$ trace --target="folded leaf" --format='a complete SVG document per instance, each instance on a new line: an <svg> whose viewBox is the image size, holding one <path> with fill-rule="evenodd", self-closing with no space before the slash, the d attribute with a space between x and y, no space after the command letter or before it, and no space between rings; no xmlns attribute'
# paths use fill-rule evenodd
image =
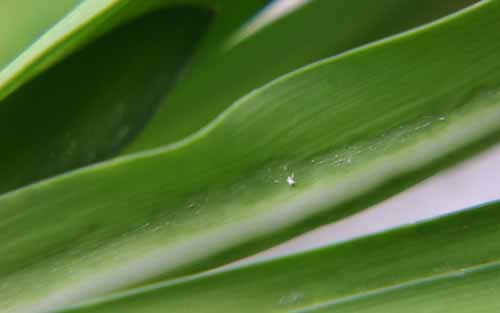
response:
<svg viewBox="0 0 500 313"><path fill-rule="evenodd" d="M203 270L252 253L304 231L359 210L498 140L500 128L500 45L496 31L500 24L500 0L482 2L466 10L427 26L298 70L244 97L204 129L183 141L168 147L113 160L23 188L0 197L0 256L0 279L4 287L0 295L1 306L8 312L41 312L75 301L144 282Z"/></svg>
<svg viewBox="0 0 500 313"><path fill-rule="evenodd" d="M178 313L189 312L207 313L230 312L315 312L355 313L376 312L495 312L500 308L500 302L497 297L500 280L500 253L496 239L500 236L500 229L497 222L500 217L500 203L496 203L436 219L316 250L227 270L222 270L146 287L88 303L77 308L63 310L67 313L119 313L138 312L145 313L168 312Z"/></svg>

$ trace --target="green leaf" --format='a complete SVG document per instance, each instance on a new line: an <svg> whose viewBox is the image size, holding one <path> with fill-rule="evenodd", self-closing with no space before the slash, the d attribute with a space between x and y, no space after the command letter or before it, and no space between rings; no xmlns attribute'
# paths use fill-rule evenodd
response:
<svg viewBox="0 0 500 313"><path fill-rule="evenodd" d="M0 193L20 187L38 180L113 156L139 132L155 110L158 103L165 95L209 20L210 14L205 10L189 8L176 8L148 14L95 41L18 89L0 103L0 132L3 152L0 156Z"/></svg>
<svg viewBox="0 0 500 313"><path fill-rule="evenodd" d="M304 231L347 215L397 191L445 166L485 147L498 139L500 127L500 43L495 30L500 26L500 1L483 1L477 5L433 24L309 66L281 78L241 99L205 128L183 141L164 148L113 160L20 189L0 197L0 256L0 275L3 286L0 296L1 306L8 312L38 312L136 284L206 269L252 253ZM295 177L296 186L288 186L287 177Z"/></svg>
<svg viewBox="0 0 500 313"><path fill-rule="evenodd" d="M35 0L3 0L0 4L0 71L41 35L78 4L79 0L55 0L48 2L43 2Z"/></svg>
<svg viewBox="0 0 500 313"><path fill-rule="evenodd" d="M254 25L265 23L268 9L245 26L226 38L214 51L207 53L202 49L202 56L198 56L193 65L162 105L146 128L124 153L130 153L157 147L182 139L204 126L240 97L278 77L307 64L344 51L428 22L474 2L473 0L462 1L408 0L368 0L358 1L317 0L311 1L278 20L272 22L253 34Z"/></svg>
<svg viewBox="0 0 500 313"><path fill-rule="evenodd" d="M496 296L500 279L500 252L498 248L500 209L500 201L466 211L351 241L299 254L205 274L198 275L135 290L91 302L76 308L62 311L68 313L187 312L211 313L226 312L315 312L355 313L377 312L496 312L500 307L500 302Z"/></svg>
<svg viewBox="0 0 500 313"><path fill-rule="evenodd" d="M214 28L212 39L218 35L227 33L230 29L238 26L256 10L264 4L267 0L250 0L241 5L229 0L183 0L177 1L171 0L143 1L139 2L128 0L83 0L52 27L35 40L31 45L4 68L0 73L0 100L6 97L21 85L66 56L114 28L149 12L167 9L173 6L188 6L202 8L217 8L229 13L222 15L226 18L219 18ZM31 6L34 0L22 0L20 7ZM61 4L67 3L59 9L65 9L71 0L55 0ZM4 44L14 44L13 38L6 38ZM53 19L58 16L58 12L47 14ZM35 36L26 38L26 43L33 40ZM40 26L36 26L36 31L41 32ZM6 59L2 62L10 61Z"/></svg>
<svg viewBox="0 0 500 313"><path fill-rule="evenodd" d="M356 9L352 6L345 7L338 1L316 1L260 34L242 46L221 55L215 48L223 46L232 32L263 4L263 0L252 0L241 6L229 1L217 1L206 5L220 7L213 27L208 28L209 14L206 8L186 7L172 10L170 1L135 4L125 1L102 2L98 5L92 1L84 1L46 33L0 74L5 80L0 86L0 98L5 97L0 103L0 132L3 136L3 153L0 157L0 194L64 172L113 157L126 146L142 130L158 107L168 107L166 121L164 110L160 110L152 124L166 129L155 132L155 146L170 142L169 136L187 135L184 128L198 129L238 97L275 77L312 61L442 15L457 7L435 2L410 4L389 0L383 5L367 5L358 13L364 25L355 25L346 20L331 16L333 12L341 17ZM195 64L205 59L198 67L194 87L187 80L180 83L181 96L189 98L166 105L161 104L180 69L187 76L184 66L201 34L209 30L195 58ZM19 50L19 43L25 45L37 34L72 4L67 1L47 8L47 17L24 21L24 27L34 28L19 39L6 36L5 45ZM319 36L307 46L300 43L312 33L318 33L333 21L339 32L326 41ZM240 80L233 88L235 71L253 77L247 82ZM176 113L176 103L181 104L180 111L199 111L186 117L197 121L193 123L184 121L184 112ZM17 3L15 10L21 11L32 4L32 0ZM221 98L208 96L215 90L223 90L224 86L232 91L219 92ZM401 5L404 9L397 21L388 10L401 11ZM240 62L248 56L258 57L260 61ZM198 103L201 99L212 99L201 103L211 112L205 113ZM299 43L299 47L287 47L279 42ZM277 42L279 49L269 49L273 42ZM283 58L285 50L296 51ZM281 59L286 59L284 63L272 64ZM250 63L260 64L261 70ZM169 131L171 126L180 131ZM373 25L378 25L374 32Z"/></svg>
<svg viewBox="0 0 500 313"><path fill-rule="evenodd" d="M3 152L0 157L0 193L11 190L60 173L114 156L142 129L166 94L171 84L188 59L200 36L207 30L211 15L205 6L179 6L171 1L147 2L113 1L84 1L47 32L0 73L0 117L0 129ZM46 17L20 22L24 28L34 28L31 32L26 31L19 37L6 36L0 43L13 48L5 50L6 56L0 55L0 66L22 45L26 46L33 37L68 6L68 1L54 1L54 7L48 5ZM234 2L220 1L209 6L216 4L231 13L218 17L207 41L214 40L214 35L227 33L262 5L262 0L253 0L233 10ZM13 15L31 5L33 1L21 1L14 4L2 3L2 7L15 5ZM1 24L13 22L11 17Z"/></svg>

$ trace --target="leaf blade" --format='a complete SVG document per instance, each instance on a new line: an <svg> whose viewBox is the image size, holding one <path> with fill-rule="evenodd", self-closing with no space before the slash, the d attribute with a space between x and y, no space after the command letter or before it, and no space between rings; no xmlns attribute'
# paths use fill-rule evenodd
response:
<svg viewBox="0 0 500 313"><path fill-rule="evenodd" d="M460 212L326 247L284 257L267 260L193 276L142 288L94 301L62 312L88 313L99 312L132 312L139 310L146 313L167 310L174 312L202 312L206 313L236 310L242 312L399 312L403 309L410 312L443 308L453 308L460 312L469 312L472 307L490 311L498 306L498 302L491 297L500 278L499 263L500 255L493 239L500 235L497 225L499 201Z"/></svg>
<svg viewBox="0 0 500 313"><path fill-rule="evenodd" d="M241 28L219 45L218 49L206 56L200 57L184 76L186 76L165 101L146 128L124 152L126 154L159 147L184 138L203 127L234 102L251 91L289 72L316 61L341 53L345 51L412 28L426 23L462 8L475 1L456 2L416 1L395 1L395 0L351 2L323 0L311 1L247 38L235 46L230 46L234 36L241 32Z"/></svg>
<svg viewBox="0 0 500 313"><path fill-rule="evenodd" d="M0 159L3 174L0 183L0 193L15 189L51 176L115 156L143 127L167 93L183 67L210 21L209 9L217 5L230 13L217 17L208 41L226 32L262 5L263 0L248 1L241 5L225 1L170 1L136 2L124 0L112 0L100 1L87 0L79 4L0 72L0 122L5 152ZM13 38L7 37L3 40L7 43ZM59 11L65 8L62 4Z"/></svg>
<svg viewBox="0 0 500 313"><path fill-rule="evenodd" d="M499 23L500 1L484 1L479 5L428 26L305 68L280 79L242 99L210 125L192 137L169 147L121 158L49 180L0 197L0 217L4 222L0 233L1 253L8 256L0 267L3 283L17 285L43 276L44 288L25 287L22 294L10 294L13 290L5 289L2 298L13 300L12 312L24 305L40 308L53 308L69 302L137 284L145 281L195 272L232 260L314 227L362 209L381 194L390 195L404 187L399 180L418 172L420 179L437 171L431 166L451 164L450 158L463 158L469 149L477 150L498 139L499 93L482 94L470 99L469 91L500 83L498 47L493 30ZM407 62L421 47L429 48L416 64ZM293 188L286 184L286 178L294 172L297 183ZM464 33L475 40L462 50ZM56 259L60 262L56 273L46 272ZM359 114L369 108L375 118ZM440 77L429 82L429 72ZM365 76L358 76L361 67Z"/></svg>

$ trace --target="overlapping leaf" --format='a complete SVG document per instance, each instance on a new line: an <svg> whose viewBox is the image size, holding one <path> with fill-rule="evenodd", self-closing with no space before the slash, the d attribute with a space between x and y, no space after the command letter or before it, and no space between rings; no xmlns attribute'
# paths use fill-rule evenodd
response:
<svg viewBox="0 0 500 313"><path fill-rule="evenodd" d="M27 30L20 38L9 36L3 38L1 44L9 47L0 58L0 65L7 63L19 48L33 40L33 34L44 34L0 72L0 123L3 153L0 158L0 193L91 163L112 157L142 129L161 101L187 61L200 37L208 29L212 14L212 6L217 5L226 13L216 19L210 38L226 33L232 28L236 27L263 4L263 0L247 1L242 6L229 1L209 1L205 4L194 1L95 1L91 0L83 1L55 25L43 33L48 24L74 2L60 0L49 4L43 17L17 22ZM25 0L15 4L2 4L12 16L2 23L12 23L23 8L36 6L33 1ZM63 58L76 50L72 56Z"/></svg>
<svg viewBox="0 0 500 313"><path fill-rule="evenodd" d="M144 125L156 108L157 104L165 95L170 85L185 62L200 34L210 19L208 13L199 9L179 8L150 14L94 42L83 50L66 59L16 91L0 103L0 129L3 153L0 157L0 193L13 189L74 168L114 156Z"/></svg>
<svg viewBox="0 0 500 313"><path fill-rule="evenodd" d="M302 7L275 21L267 21L269 8L223 41L209 53L202 49L202 54L162 105L146 128L125 152L129 153L161 146L183 138L204 126L235 101L249 92L278 77L307 64L419 25L475 2L470 0L464 1L405 0L353 1L314 0L308 2ZM258 26L262 27L255 33L251 31Z"/></svg>
<svg viewBox="0 0 500 313"><path fill-rule="evenodd" d="M474 209L422 223L300 254L233 269L199 275L128 292L65 311L73 313L183 312L215 313L222 312L315 312L358 312L496 312L500 306L497 295L500 278L500 251L496 242L500 232L497 221L500 217L500 204L496 202Z"/></svg>
<svg viewBox="0 0 500 313"><path fill-rule="evenodd" d="M156 116L143 135L126 152L159 146L198 130L239 97L278 76L305 64L432 19L473 1L455 2L385 0L381 2L365 1L346 5L338 1L317 0L244 41L235 48L224 51L231 34L264 4L263 0L246 1L242 4L231 1L210 1L206 3L160 1L156 2L96 1L87 0L82 2L63 19L49 30L0 74L0 123L4 153L0 156L0 192L8 191L72 169L112 157L125 147L144 127L159 106ZM49 13L34 19L21 20L21 25L28 30L18 39L7 35L1 44L14 48L0 62L5 61L16 51L46 29L48 24L74 3L60 0L43 9ZM188 71L184 68L202 33L206 34L194 59L194 69ZM22 9L35 4L26 0L17 4L7 21L13 21ZM164 101L172 82L179 79L179 69L183 74L175 92ZM327 36L312 36L330 28ZM350 23L351 18L358 19L360 23ZM214 16L211 6L218 6ZM79 51L69 57L63 58L75 50ZM26 84L35 75L39 76Z"/></svg>
<svg viewBox="0 0 500 313"><path fill-rule="evenodd" d="M500 1L483 1L469 9L428 26L312 65L281 78L241 99L212 123L194 135L174 145L96 165L6 194L0 198L0 255L0 275L3 286L0 300L7 312L39 312L82 299L143 282L205 269L240 257L306 230L341 217L395 192L457 159L486 146L498 138L500 115L500 71L499 44L495 30L500 27ZM298 183L292 187L285 182L292 174Z"/></svg>

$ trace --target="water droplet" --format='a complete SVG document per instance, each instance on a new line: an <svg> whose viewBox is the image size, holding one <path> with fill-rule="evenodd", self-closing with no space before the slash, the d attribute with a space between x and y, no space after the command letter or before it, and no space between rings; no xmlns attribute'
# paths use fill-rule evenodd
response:
<svg viewBox="0 0 500 313"><path fill-rule="evenodd" d="M287 177L287 181L286 179L288 185L290 186L294 186L296 185L296 181L294 175L294 173L291 174L291 175Z"/></svg>

